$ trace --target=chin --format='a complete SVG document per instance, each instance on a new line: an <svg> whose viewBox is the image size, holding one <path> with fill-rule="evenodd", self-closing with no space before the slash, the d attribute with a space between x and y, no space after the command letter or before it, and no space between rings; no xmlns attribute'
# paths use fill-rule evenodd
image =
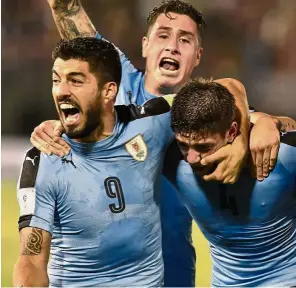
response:
<svg viewBox="0 0 296 288"><path fill-rule="evenodd" d="M161 77L164 79L160 79L163 81L160 81L159 86L163 87L165 89L174 89L179 87L182 83L180 80L172 78L166 77Z"/></svg>

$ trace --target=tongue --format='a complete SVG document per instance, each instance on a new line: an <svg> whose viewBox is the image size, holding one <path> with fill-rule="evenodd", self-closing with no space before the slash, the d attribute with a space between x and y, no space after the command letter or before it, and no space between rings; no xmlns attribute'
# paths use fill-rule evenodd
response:
<svg viewBox="0 0 296 288"><path fill-rule="evenodd" d="M79 113L78 113L71 115L70 113L66 118L66 120L67 124L71 124L75 123L78 119L79 117Z"/></svg>
<svg viewBox="0 0 296 288"><path fill-rule="evenodd" d="M176 66L173 64L168 63L164 63L162 67L166 70L175 71L176 70Z"/></svg>

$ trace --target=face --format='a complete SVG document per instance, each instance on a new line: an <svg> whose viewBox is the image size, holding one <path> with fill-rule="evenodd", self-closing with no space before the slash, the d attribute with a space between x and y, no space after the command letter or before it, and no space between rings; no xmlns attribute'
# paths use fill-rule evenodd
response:
<svg viewBox="0 0 296 288"><path fill-rule="evenodd" d="M201 159L207 156L212 154L228 143L230 143L230 139L228 131L224 136L219 133L210 133L206 135L202 135L191 134L186 137L176 133L176 139L179 146L181 152L184 157L184 160L191 165L192 169L197 173L202 176L211 173L215 168L215 166L204 166L200 164Z"/></svg>
<svg viewBox="0 0 296 288"><path fill-rule="evenodd" d="M53 81L52 88L52 92L58 114L61 122L67 134L70 138L82 138L87 136L97 128L100 124L101 99L96 76L89 71L89 65L87 62L74 59L64 60L57 58L53 66L53 73L52 77Z"/></svg>
<svg viewBox="0 0 296 288"><path fill-rule="evenodd" d="M169 13L173 19L170 19L163 14L159 15L155 23L150 29L148 36L143 38L143 57L146 58L146 82L150 85L161 87L178 87L188 80L190 78L194 68L199 64L202 51L198 42L198 29L196 24L189 16L173 13Z"/></svg>

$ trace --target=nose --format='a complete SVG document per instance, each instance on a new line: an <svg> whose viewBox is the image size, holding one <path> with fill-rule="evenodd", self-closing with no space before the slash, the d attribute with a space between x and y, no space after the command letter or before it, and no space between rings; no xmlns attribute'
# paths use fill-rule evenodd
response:
<svg viewBox="0 0 296 288"><path fill-rule="evenodd" d="M187 155L187 162L190 164L198 164L201 160L201 154L193 149L189 149Z"/></svg>
<svg viewBox="0 0 296 288"><path fill-rule="evenodd" d="M71 92L69 88L69 85L65 82L60 81L59 85L53 86L53 93L57 98L57 100L61 101L71 96Z"/></svg>
<svg viewBox="0 0 296 288"><path fill-rule="evenodd" d="M165 51L170 52L171 52L172 55L175 55L180 54L179 47L178 48L178 43L177 39L176 39L173 37L171 37L169 42L168 43L166 48Z"/></svg>

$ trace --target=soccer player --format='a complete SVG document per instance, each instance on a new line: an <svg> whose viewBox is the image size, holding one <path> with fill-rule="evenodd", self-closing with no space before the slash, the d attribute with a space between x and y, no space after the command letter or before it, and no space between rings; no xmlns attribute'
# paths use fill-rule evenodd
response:
<svg viewBox="0 0 296 288"><path fill-rule="evenodd" d="M159 287L163 285L163 261L161 247L161 229L159 205L160 179L164 154L173 134L169 127L170 113L164 113L151 117L145 117L145 106L137 113L136 107L118 106L114 107L115 99L121 79L121 65L118 52L111 43L91 37L60 41L53 51L52 92L58 114L66 134L65 138L71 147L71 153L63 158L45 155L35 148L28 151L25 157L18 185L18 199L21 211L19 220L20 240L20 253L14 271L14 286L53 287L142 286L149 287ZM49 253L51 257L47 272ZM135 119L134 115L140 115L140 119Z"/></svg>
<svg viewBox="0 0 296 288"><path fill-rule="evenodd" d="M199 79L194 79L183 87L177 94L173 103L171 114L171 123L181 152L184 158L180 163L177 170L177 184L181 197L191 214L210 244L210 250L213 263L212 278L212 286L228 287L251 287L266 286L289 287L296 285L296 131L282 135L277 164L267 179L261 182L251 177L249 167L245 166L237 182L231 186L214 182L205 182L202 177L213 169L212 165L202 166L199 161L235 140L239 130L239 124L236 117L235 101L228 89L216 82Z"/></svg>
<svg viewBox="0 0 296 288"><path fill-rule="evenodd" d="M174 0L162 3L152 10L148 18L148 29L147 34L143 39L143 55L146 59L146 69L144 74L136 69L120 50L120 55L123 72L122 80L116 104L128 104L133 103L140 105L150 99L169 93L174 93L189 79L194 68L198 66L202 53L202 35L205 25L201 14L190 5L182 1ZM162 177L162 214L163 248L165 267L165 286L194 286L195 257L193 248L191 244L191 218L184 206L180 201L172 183ZM236 180L246 154L248 139L248 120L246 95L242 84L232 79L224 79L222 84L229 85L240 92L235 95L237 104L242 116L241 123L241 134L236 138L236 142L225 147L210 158L204 159L205 164L210 161L218 163L217 169L210 175L204 176L208 180L216 179L228 183ZM80 1L70 0L59 1L55 0L48 0L59 31L63 38L73 38L83 35L101 37L96 31L81 5ZM279 133L273 119L269 117L262 117L255 126L254 136L250 140L251 145L254 149L254 158L257 165L258 177L262 180L263 176L267 176L275 161L277 152ZM68 145L58 137L61 133L53 134L53 127L56 127L56 131L61 130L56 122L47 122L39 126L32 135L31 140L34 145L46 153L55 153L61 156L69 151Z"/></svg>

